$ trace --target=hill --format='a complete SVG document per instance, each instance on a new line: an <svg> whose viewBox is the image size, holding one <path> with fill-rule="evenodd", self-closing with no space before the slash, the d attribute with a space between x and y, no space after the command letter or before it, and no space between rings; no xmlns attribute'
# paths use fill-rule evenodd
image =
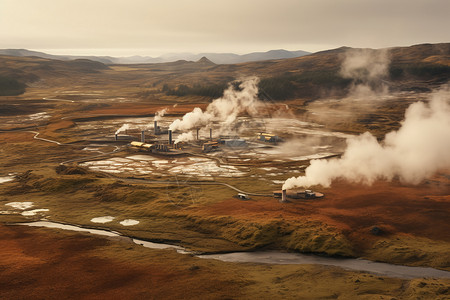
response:
<svg viewBox="0 0 450 300"><path fill-rule="evenodd" d="M440 44L428 44L382 49L356 49L345 47L320 52L299 57L268 60L235 64L216 64L205 56L192 61L180 60L168 63L107 65L100 62L83 59L67 61L35 57L0 56L0 74L3 82L11 82L17 95L23 92L22 85L40 81L40 87L95 89L119 97L125 96L143 99L163 98L167 96L173 101L179 101L184 97L197 101L202 101L220 96L223 90L230 81L247 76L257 76L261 79L260 83L261 97L273 100L301 99L311 100L330 95L337 97L346 95L353 86L362 82L376 89L381 85L392 90L414 90L427 91L448 81L450 77L450 42ZM343 66L348 63L349 58L364 56L366 64L372 63L374 66L355 67L351 76L343 74ZM370 73L381 68L383 72L375 76ZM2 84L3 94L12 94ZM286 55L281 52L277 51L278 55Z"/></svg>
<svg viewBox="0 0 450 300"><path fill-rule="evenodd" d="M42 52L34 51L23 49L0 49L0 55L23 57L36 57L59 60L64 60L87 59L100 62L106 64L129 64L152 63L161 63L172 62L180 60L195 61L205 57L217 64L230 64L255 61L299 57L311 53L300 50L296 51L278 50L272 50L265 52L257 52L240 55L232 53L201 53L197 54L189 53L174 53L162 55L158 57L140 56L121 57L101 56L84 56L62 55L53 55Z"/></svg>

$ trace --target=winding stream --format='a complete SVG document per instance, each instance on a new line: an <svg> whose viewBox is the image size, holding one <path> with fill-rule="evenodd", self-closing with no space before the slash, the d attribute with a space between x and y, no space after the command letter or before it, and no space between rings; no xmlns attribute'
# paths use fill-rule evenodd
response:
<svg viewBox="0 0 450 300"><path fill-rule="evenodd" d="M338 258L324 257L310 254L288 253L277 251L258 251L256 252L236 252L224 254L215 254L197 255L196 257L204 259L214 259L226 262L273 264L316 264L340 267L347 270L352 270L372 273L376 275L406 279L430 277L437 278L450 278L450 272L427 267L413 267L375 262L363 259L345 258ZM114 231L86 228L47 221L36 221L38 222L20 223L16 223L12 225L20 225L61 229L82 232L111 237L116 237L123 238L147 248L156 249L175 249L178 253L187 254L193 254L182 247L161 243L157 243L131 238Z"/></svg>

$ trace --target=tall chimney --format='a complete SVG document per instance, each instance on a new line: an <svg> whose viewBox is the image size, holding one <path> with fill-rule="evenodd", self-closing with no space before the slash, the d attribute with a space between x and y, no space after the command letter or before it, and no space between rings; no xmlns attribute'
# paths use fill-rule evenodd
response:
<svg viewBox="0 0 450 300"><path fill-rule="evenodd" d="M144 143L145 143L145 131L141 131L141 142Z"/></svg>
<svg viewBox="0 0 450 300"><path fill-rule="evenodd" d="M116 142L118 139L118 134L116 132L115 137Z"/></svg>
<svg viewBox="0 0 450 300"><path fill-rule="evenodd" d="M155 119L154 124L154 134L157 135L158 133L157 121Z"/></svg>
<svg viewBox="0 0 450 300"><path fill-rule="evenodd" d="M197 133L196 131L197 135L197 140L199 140L199 128L197 128Z"/></svg>
<svg viewBox="0 0 450 300"><path fill-rule="evenodd" d="M172 145L172 130L170 130L168 131L169 145Z"/></svg>
<svg viewBox="0 0 450 300"><path fill-rule="evenodd" d="M282 192L282 197L280 202L284 203L287 202L287 194L286 189L283 189Z"/></svg>
<svg viewBox="0 0 450 300"><path fill-rule="evenodd" d="M210 128L210 140L212 140L212 128Z"/></svg>

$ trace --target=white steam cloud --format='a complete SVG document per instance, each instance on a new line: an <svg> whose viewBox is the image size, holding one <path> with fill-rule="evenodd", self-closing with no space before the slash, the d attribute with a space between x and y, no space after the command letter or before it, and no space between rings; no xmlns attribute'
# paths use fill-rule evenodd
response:
<svg viewBox="0 0 450 300"><path fill-rule="evenodd" d="M192 131L184 133L183 133L177 136L177 138L174 142L174 144L178 144L180 142L185 142L190 141L195 139L194 135Z"/></svg>
<svg viewBox="0 0 450 300"><path fill-rule="evenodd" d="M405 112L405 118L399 130L388 133L382 143L378 142L376 138L367 132L357 137L347 139L347 148L341 158L328 160L312 160L310 165L305 171L305 176L294 177L287 179L282 188L287 189L297 187L308 187L314 185L330 186L335 179L344 179L350 182L367 184L371 184L376 180L391 180L397 177L403 182L417 184L440 170L450 168L450 90L448 86L438 92L434 93L428 103L418 102L411 104Z"/></svg>
<svg viewBox="0 0 450 300"><path fill-rule="evenodd" d="M156 112L153 120L156 121L160 121L165 114L167 113L168 109L166 108L163 109Z"/></svg>
<svg viewBox="0 0 450 300"><path fill-rule="evenodd" d="M239 114L246 113L251 116L255 116L263 104L257 97L258 91L257 85L259 80L254 77L243 81L239 86L239 89L235 89L232 84L230 85L221 98L216 99L208 105L205 111L199 108L194 108L194 110L184 115L182 119L175 120L169 127L170 130L180 130L185 131L206 126L214 121L221 122L221 127L228 127L235 121Z"/></svg>
<svg viewBox="0 0 450 300"><path fill-rule="evenodd" d="M383 49L379 50L369 49L349 49L343 53L340 71L341 76L352 80L347 94L344 98L315 101L308 104L308 110L313 113L313 119L317 122L324 124L343 125L348 124L350 120L354 120L376 111L386 100L390 98L389 92L389 81L388 83L389 73L390 59L388 50Z"/></svg>
<svg viewBox="0 0 450 300"><path fill-rule="evenodd" d="M125 124L123 125L114 133L117 134L126 130L130 129L130 125L129 124Z"/></svg>
<svg viewBox="0 0 450 300"><path fill-rule="evenodd" d="M387 86L384 79L386 79L388 75L390 60L387 50L359 49L351 49L345 52L343 61L341 66L340 75L345 78L353 79L353 84L350 90L350 94L357 97L366 97L376 93L387 93Z"/></svg>

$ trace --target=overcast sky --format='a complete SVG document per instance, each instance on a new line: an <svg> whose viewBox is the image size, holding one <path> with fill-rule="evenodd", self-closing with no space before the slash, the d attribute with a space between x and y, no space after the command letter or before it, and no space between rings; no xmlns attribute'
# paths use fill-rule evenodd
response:
<svg viewBox="0 0 450 300"><path fill-rule="evenodd" d="M450 0L239 0L12 0L0 0L0 48L23 48L35 50L44 50L53 54L140 55L156 56L167 52L225 52L244 53L277 49L316 51L344 46L377 48L425 43L450 42Z"/></svg>

